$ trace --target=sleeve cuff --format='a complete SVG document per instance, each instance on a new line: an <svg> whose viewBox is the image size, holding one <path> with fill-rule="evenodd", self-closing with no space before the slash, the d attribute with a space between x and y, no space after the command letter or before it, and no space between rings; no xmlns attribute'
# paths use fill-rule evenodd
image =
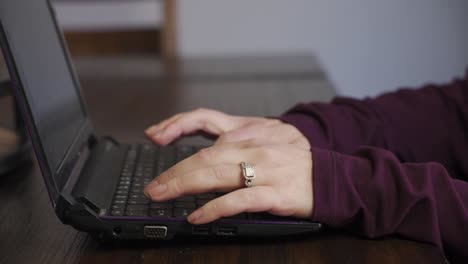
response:
<svg viewBox="0 0 468 264"><path fill-rule="evenodd" d="M333 224L335 203L334 195L335 191L333 189L335 185L335 158L333 152L331 151L314 147L312 148L313 168L313 172L312 177L314 197L313 204L314 202L313 212L311 218L314 221L330 224Z"/></svg>

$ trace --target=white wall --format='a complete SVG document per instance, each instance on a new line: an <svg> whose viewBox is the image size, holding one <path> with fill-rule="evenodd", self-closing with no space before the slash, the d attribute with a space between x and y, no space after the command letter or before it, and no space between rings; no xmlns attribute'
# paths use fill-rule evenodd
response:
<svg viewBox="0 0 468 264"><path fill-rule="evenodd" d="M468 63L468 0L355 0L351 1L321 0L180 0L179 7L179 47L183 55L188 56L287 53L313 53L318 55L341 94L357 96L372 95L401 86L416 86L429 81L441 82L449 80L456 75L461 76Z"/></svg>

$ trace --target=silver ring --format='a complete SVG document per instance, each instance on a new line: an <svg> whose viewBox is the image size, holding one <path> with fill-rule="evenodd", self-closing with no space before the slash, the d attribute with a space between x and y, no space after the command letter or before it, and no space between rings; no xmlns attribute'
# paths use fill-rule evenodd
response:
<svg viewBox="0 0 468 264"><path fill-rule="evenodd" d="M252 165L248 163L245 162L241 162L240 164L242 168L242 172L244 179L245 177L245 182L244 182L246 187L252 187L256 176L255 171Z"/></svg>

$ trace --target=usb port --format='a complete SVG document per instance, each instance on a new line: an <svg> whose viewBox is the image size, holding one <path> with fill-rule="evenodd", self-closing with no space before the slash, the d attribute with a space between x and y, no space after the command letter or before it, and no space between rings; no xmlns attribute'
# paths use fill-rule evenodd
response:
<svg viewBox="0 0 468 264"><path fill-rule="evenodd" d="M211 230L211 226L194 226L192 230L192 233L195 235L207 235L209 234Z"/></svg>
<svg viewBox="0 0 468 264"><path fill-rule="evenodd" d="M233 236L237 234L237 230L236 227L223 226L219 226L217 230L217 235L224 236Z"/></svg>

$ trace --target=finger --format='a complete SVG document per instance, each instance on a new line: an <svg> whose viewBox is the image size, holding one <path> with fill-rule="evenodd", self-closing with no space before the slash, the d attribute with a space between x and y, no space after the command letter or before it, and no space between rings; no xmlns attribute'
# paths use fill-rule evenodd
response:
<svg viewBox="0 0 468 264"><path fill-rule="evenodd" d="M241 120L237 117L231 116L217 111L204 109L200 109L182 115L178 118L174 119L156 134L153 135L152 140L162 145L168 144L180 136L190 134L196 131L200 131L216 136L226 131L236 128L239 124Z"/></svg>
<svg viewBox="0 0 468 264"><path fill-rule="evenodd" d="M245 212L257 212L270 211L277 206L279 200L278 196L273 188L268 186L257 186L259 187L246 188L240 189L220 197L209 202L188 216L188 221L193 224L203 224L214 221L220 218L234 215Z"/></svg>
<svg viewBox="0 0 468 264"><path fill-rule="evenodd" d="M183 115L186 113L179 113L153 126L152 126L145 130L145 133L146 137L154 143L159 145L163 145L158 141L159 136L162 132L167 126L168 125L178 119Z"/></svg>
<svg viewBox="0 0 468 264"><path fill-rule="evenodd" d="M178 118L185 113L180 113L175 115L174 115L152 126L151 126L145 130L145 134L149 137L151 137L158 133L159 131L163 129L170 123L174 120Z"/></svg>
<svg viewBox="0 0 468 264"><path fill-rule="evenodd" d="M220 165L202 169L183 174L172 178L166 182L159 182L159 186L166 185L165 187L158 187L156 186L148 191L149 196L154 200L170 200L184 195L211 192L228 192L245 186L245 179L242 174L242 170L240 164L230 165ZM268 185L268 179L265 175L263 167L255 166L256 177L253 182L255 186L259 186Z"/></svg>
<svg viewBox="0 0 468 264"><path fill-rule="evenodd" d="M260 156L258 147L262 144L256 139L254 140L249 140L238 142L228 143L221 145L216 145L203 149L186 159L178 163L155 178L149 185L145 187L145 193L149 194L150 190L155 188L164 189L168 186L157 187L158 185L165 184L173 178L195 171L221 165L237 165L246 160L254 166L255 166L256 159Z"/></svg>
<svg viewBox="0 0 468 264"><path fill-rule="evenodd" d="M243 161L248 161L253 164L258 155L255 146L254 140L244 140L246 141L228 143L221 145L217 145L202 149L193 155L181 161L162 173L157 177L147 186L150 187L154 182L161 183L165 183L174 177L185 174L189 172L220 165L227 164L239 164Z"/></svg>

